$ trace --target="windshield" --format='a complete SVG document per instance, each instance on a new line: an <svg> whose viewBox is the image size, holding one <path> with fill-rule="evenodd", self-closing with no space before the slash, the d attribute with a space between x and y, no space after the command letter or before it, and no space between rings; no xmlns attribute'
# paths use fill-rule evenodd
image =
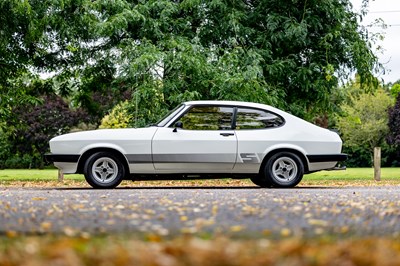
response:
<svg viewBox="0 0 400 266"><path fill-rule="evenodd" d="M163 118L156 124L159 127L163 127L177 114L183 109L185 105L183 104L181 104L171 111Z"/></svg>

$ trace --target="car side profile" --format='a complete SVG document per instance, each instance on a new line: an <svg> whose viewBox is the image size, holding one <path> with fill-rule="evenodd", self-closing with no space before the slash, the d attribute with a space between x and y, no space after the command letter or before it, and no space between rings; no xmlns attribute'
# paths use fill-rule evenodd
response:
<svg viewBox="0 0 400 266"><path fill-rule="evenodd" d="M93 188L116 188L124 179L141 180L211 178L231 177L236 178L249 178L259 187L275 187L288 188L296 186L302 179L304 174L322 170L334 170L339 162L344 161L347 156L341 153L342 141L337 133L317 126L276 108L264 104L230 101L191 101L179 105L157 124L144 128L106 129L73 133L58 136L50 140L50 152L45 158L66 174L79 173L84 174L86 180Z"/></svg>

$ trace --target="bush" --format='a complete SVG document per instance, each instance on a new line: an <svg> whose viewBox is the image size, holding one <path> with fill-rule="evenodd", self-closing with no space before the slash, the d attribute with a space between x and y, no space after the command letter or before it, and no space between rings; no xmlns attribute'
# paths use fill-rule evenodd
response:
<svg viewBox="0 0 400 266"><path fill-rule="evenodd" d="M156 122L168 112L168 108L165 102L163 94L159 84L155 83L156 84L144 84L138 88L137 88L130 101L121 102L112 109L111 112L102 119L101 124L99 128L115 128L138 127L143 127Z"/></svg>
<svg viewBox="0 0 400 266"><path fill-rule="evenodd" d="M37 156L28 154L20 155L17 154L12 156L8 158L4 161L4 169L26 169L39 168L42 164L42 159L40 156L36 155Z"/></svg>
<svg viewBox="0 0 400 266"><path fill-rule="evenodd" d="M45 95L40 97L43 104L23 106L19 106L13 109L14 118L7 121L5 125L9 131L7 137L8 147L7 154L3 160L4 167L9 168L41 168L44 166L43 155L50 150L48 143L51 138L58 135L70 132L71 128L81 122L85 122L87 114L79 110L71 110L68 105L61 97L54 95Z"/></svg>
<svg viewBox="0 0 400 266"><path fill-rule="evenodd" d="M348 154L348 158L345 163L347 167L371 167L373 164L373 152L368 146L351 147L343 146L343 152ZM399 167L400 165L399 159L399 155L396 149L386 144L387 145L382 145L381 150L381 167Z"/></svg>
<svg viewBox="0 0 400 266"><path fill-rule="evenodd" d="M393 107L389 108L388 113L389 119L388 124L389 130L389 134L387 138L388 143L392 145L397 145L395 146L400 147L400 94L398 94L395 105Z"/></svg>
<svg viewBox="0 0 400 266"><path fill-rule="evenodd" d="M0 169L2 169L6 168L6 159L9 157L10 153L10 146L8 141L8 137L9 137L3 130L0 126Z"/></svg>
<svg viewBox="0 0 400 266"><path fill-rule="evenodd" d="M128 101L124 101L115 106L108 115L105 116L101 121L99 128L103 129L108 128L126 128L133 124L133 116L131 112L129 111L133 108L132 107Z"/></svg>

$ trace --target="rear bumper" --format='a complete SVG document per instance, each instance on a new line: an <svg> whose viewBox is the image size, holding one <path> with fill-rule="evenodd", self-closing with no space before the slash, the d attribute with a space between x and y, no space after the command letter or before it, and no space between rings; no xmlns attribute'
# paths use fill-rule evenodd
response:
<svg viewBox="0 0 400 266"><path fill-rule="evenodd" d="M325 154L321 155L307 155L307 158L310 163L314 163L329 162L341 162L346 160L347 158L347 154Z"/></svg>

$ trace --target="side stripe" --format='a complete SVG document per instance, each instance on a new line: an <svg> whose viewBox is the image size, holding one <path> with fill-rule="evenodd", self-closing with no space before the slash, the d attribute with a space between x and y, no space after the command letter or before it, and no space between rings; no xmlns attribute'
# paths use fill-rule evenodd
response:
<svg viewBox="0 0 400 266"><path fill-rule="evenodd" d="M150 154L130 154L126 156L130 164L134 164L137 163L141 164L148 163L234 163L236 159L236 154L153 154L153 159Z"/></svg>

